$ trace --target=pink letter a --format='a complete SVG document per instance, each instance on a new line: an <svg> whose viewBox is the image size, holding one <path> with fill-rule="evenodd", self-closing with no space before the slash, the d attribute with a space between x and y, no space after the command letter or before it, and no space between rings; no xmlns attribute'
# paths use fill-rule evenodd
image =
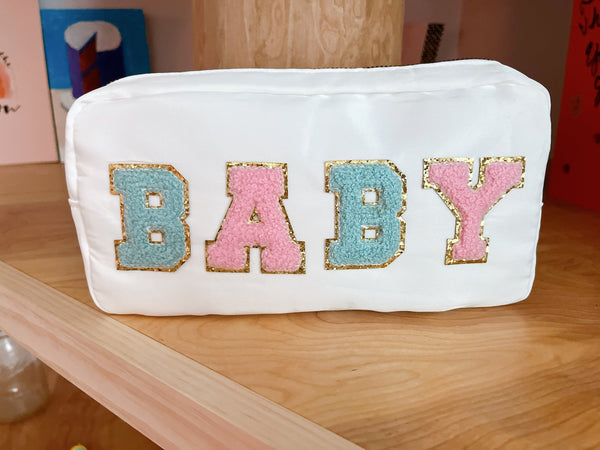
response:
<svg viewBox="0 0 600 450"><path fill-rule="evenodd" d="M249 272L249 248L258 247L261 251L261 272L266 273L305 273L304 256L304 242L297 242L282 202L287 196L287 165L283 163L227 163L227 181L228 195L233 197L231 203L214 241L206 241L206 267L208 271L223 272Z"/></svg>
<svg viewBox="0 0 600 450"><path fill-rule="evenodd" d="M482 263L487 262L489 238L483 238L483 221L485 214L513 188L522 188L524 180L525 157L489 157L480 159L479 181L475 188L471 187L473 159L455 158L428 159L424 161L424 171L423 188L432 188L438 193L456 218L455 237L447 242L445 264Z"/></svg>

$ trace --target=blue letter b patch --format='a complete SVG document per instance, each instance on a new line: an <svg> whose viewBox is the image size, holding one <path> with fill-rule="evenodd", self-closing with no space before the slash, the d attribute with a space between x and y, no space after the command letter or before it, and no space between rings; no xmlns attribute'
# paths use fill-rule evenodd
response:
<svg viewBox="0 0 600 450"><path fill-rule="evenodd" d="M139 164L111 164L109 168L111 193L121 195L121 215L123 239L115 241L116 262L118 270L176 271L190 256L190 235L188 226L185 220L189 212L188 187L187 182L171 165Z"/></svg>
<svg viewBox="0 0 600 450"><path fill-rule="evenodd" d="M359 161L332 161L326 162L325 172L326 176L326 191L336 194L336 238L326 240L325 249L326 260L325 265L327 269L357 269L386 267L404 251L405 222L400 216L405 211L406 183L405 178L392 162L385 160Z"/></svg>

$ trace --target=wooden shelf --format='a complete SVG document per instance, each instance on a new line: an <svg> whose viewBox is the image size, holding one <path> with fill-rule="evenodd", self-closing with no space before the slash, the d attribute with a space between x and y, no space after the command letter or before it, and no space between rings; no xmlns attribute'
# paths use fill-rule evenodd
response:
<svg viewBox="0 0 600 450"><path fill-rule="evenodd" d="M481 446L600 447L600 214L552 201L544 207L536 280L531 297L520 303L503 307L459 310L442 313L379 313L359 311L225 317L218 316L155 318L136 316L110 316L99 311L90 300L68 205L62 164L0 167L0 327L27 346L46 363L161 446L168 448L196 448L204 446L302 448L384 447Z"/></svg>
<svg viewBox="0 0 600 450"><path fill-rule="evenodd" d="M115 449L160 450L159 447L65 379L46 367L51 394L48 404L42 409L27 419L7 424L0 423L0 448L17 450L26 449L68 449L78 444L84 444L89 449Z"/></svg>

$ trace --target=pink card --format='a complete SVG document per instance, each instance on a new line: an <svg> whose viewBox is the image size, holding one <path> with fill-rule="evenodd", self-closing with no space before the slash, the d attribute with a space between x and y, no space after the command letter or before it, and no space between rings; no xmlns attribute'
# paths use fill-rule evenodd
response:
<svg viewBox="0 0 600 450"><path fill-rule="evenodd" d="M0 165L57 161L56 138L53 123L48 85L39 11L37 2L15 2L7 0L0 0L1 9L4 13L0 15Z"/></svg>

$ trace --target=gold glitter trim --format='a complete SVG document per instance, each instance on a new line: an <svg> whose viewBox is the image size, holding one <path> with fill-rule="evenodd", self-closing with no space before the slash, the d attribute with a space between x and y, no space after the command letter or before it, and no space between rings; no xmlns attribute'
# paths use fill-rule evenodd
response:
<svg viewBox="0 0 600 450"><path fill-rule="evenodd" d="M363 269L378 268L382 268L386 267L390 264L404 252L405 248L405 241L406 225L405 221L401 216L406 210L406 202L407 192L405 175L399 170L391 160L339 160L335 161L325 161L325 192L335 194L335 235L333 239L326 239L325 244L325 269L330 270ZM401 178L402 190L401 194L402 202L401 210L396 214L400 223L400 241L398 249L390 259L383 263L378 265L347 265L341 266L331 265L329 258L329 249L330 243L339 240L339 214L341 206L338 192L329 191L329 174L331 167L339 165L346 165L349 164L386 164Z"/></svg>
<svg viewBox="0 0 600 450"><path fill-rule="evenodd" d="M109 171L110 193L113 195L119 195L122 234L123 239L114 241L116 266L118 270L136 270L166 272L174 272L186 261L191 257L191 243L189 227L185 220L189 215L189 189L187 180L171 165L165 164L137 164L109 164ZM140 168L159 168L168 170L184 183L184 215L180 219L183 225L186 238L186 253L176 265L170 268L159 268L155 267L135 268L123 266L119 261L117 249L118 245L126 241L127 237L125 229L124 218L124 210L123 195L115 191L114 186L114 171L117 169L137 169Z"/></svg>
<svg viewBox="0 0 600 450"><path fill-rule="evenodd" d="M148 242L151 244L164 244L165 240L164 236L164 232L161 230L149 230L148 233ZM161 239L162 240L158 241L152 239L152 234L159 234L161 235Z"/></svg>
<svg viewBox="0 0 600 450"><path fill-rule="evenodd" d="M434 158L424 159L423 180L422 189L434 189L456 218L454 238L447 240L445 259L445 265L480 263L487 263L489 247L489 238L483 236L484 219L481 220L479 237L486 242L485 256L477 260L457 260L453 259L453 247L459 240L460 233L462 226L462 218L458 210L447 196L444 194L439 186L430 182L429 177L430 167L432 164L449 162L465 162L469 164L469 178L468 185L476 192L485 182L485 171L489 163L496 162L516 162L522 164L522 169L521 180L519 184L511 187L502 194L490 207L486 212L483 217L509 192L515 188L522 188L524 185L525 169L525 156L517 157L486 157L480 158L478 181L476 186L472 188L473 165L475 161L471 158Z"/></svg>
<svg viewBox="0 0 600 450"><path fill-rule="evenodd" d="M362 234L361 239L364 240L368 241L373 240L377 240L379 236L379 227L369 226L363 226L362 229ZM366 237L366 232L372 230L376 231L375 232L374 237Z"/></svg>
<svg viewBox="0 0 600 450"><path fill-rule="evenodd" d="M379 191L375 188L371 188L369 189L363 189L362 192L362 201L363 205L377 205L379 202ZM366 195L371 192L375 192L375 201L371 202L366 201Z"/></svg>
<svg viewBox="0 0 600 450"><path fill-rule="evenodd" d="M163 204L163 198L161 193L155 192L148 192L150 191L146 192L146 208L149 209L157 209L162 208ZM155 196L159 197L159 204L158 206L154 206L150 205L150 197L153 197L151 196Z"/></svg>
<svg viewBox="0 0 600 450"><path fill-rule="evenodd" d="M261 273L270 274L306 274L305 247L305 241L297 241L291 224L285 208L282 201L288 197L288 180L287 163L249 162L226 162L226 176L227 196L232 198L232 200L222 221L216 236L214 240L205 241L205 262L207 271L215 272L236 273L250 273L250 248L259 248L261 262L260 266ZM277 271L267 271L262 268L262 251L266 248L258 245L251 246L245 246L246 254L246 262L243 269L239 270L223 269L210 266L208 262L208 246L216 242L222 230L223 223L233 202L233 195L229 190L230 182L230 169L234 167L256 167L281 168L283 173L284 189L284 193L278 200L281 211L288 226L288 233L292 242L298 244L301 252L301 263L299 269L293 272Z"/></svg>
<svg viewBox="0 0 600 450"><path fill-rule="evenodd" d="M251 223L261 223L261 220L259 215L255 207L252 212L248 221L249 225Z"/></svg>

